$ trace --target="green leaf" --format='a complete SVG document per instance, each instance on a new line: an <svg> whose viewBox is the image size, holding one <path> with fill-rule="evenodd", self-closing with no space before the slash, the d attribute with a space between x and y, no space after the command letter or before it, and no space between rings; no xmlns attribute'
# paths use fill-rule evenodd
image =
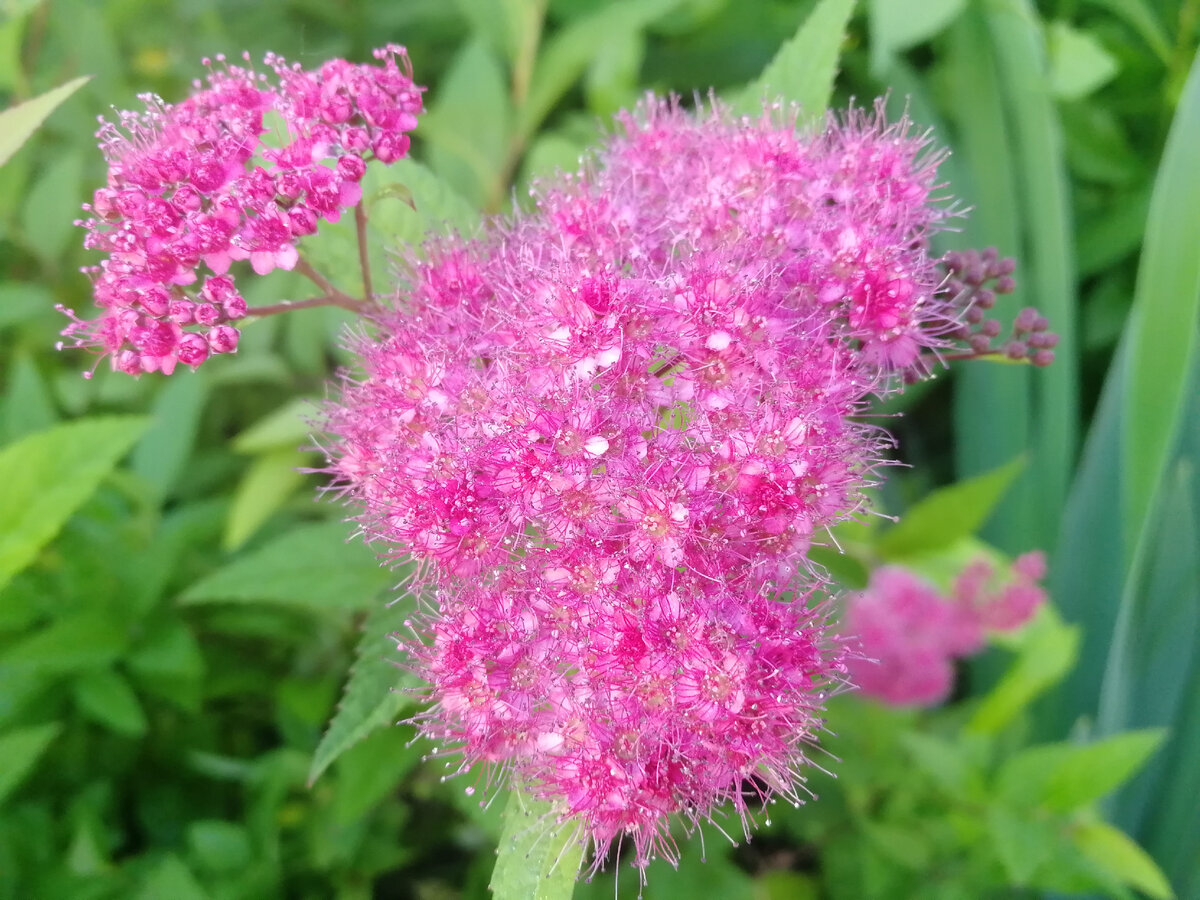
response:
<svg viewBox="0 0 1200 900"><path fill-rule="evenodd" d="M523 49L536 41L541 29L541 23L545 0L457 0L456 5L464 17L470 21L474 35L488 40L496 51L500 52L511 65L515 65Z"/></svg>
<svg viewBox="0 0 1200 900"><path fill-rule="evenodd" d="M939 34L961 14L967 0L871 0L868 8L870 31L870 47L873 73L881 73L887 69L892 57L928 40Z"/></svg>
<svg viewBox="0 0 1200 900"><path fill-rule="evenodd" d="M1149 729L1119 734L1079 747L1074 747L1068 757L1056 767L1047 782L1043 800L1045 806L1055 811L1069 812L1102 798L1124 783L1142 768L1162 743L1167 733L1165 729Z"/></svg>
<svg viewBox="0 0 1200 900"><path fill-rule="evenodd" d="M181 371L160 387L152 407L152 424L132 453L131 469L149 484L160 501L168 497L178 482L192 454L201 418L208 396L207 376L201 372Z"/></svg>
<svg viewBox="0 0 1200 900"><path fill-rule="evenodd" d="M128 681L114 669L106 668L82 673L76 680L74 686L75 700L81 712L119 734L131 737L139 737L146 732L148 723L141 705Z"/></svg>
<svg viewBox="0 0 1200 900"><path fill-rule="evenodd" d="M9 385L3 400L3 418L0 422L0 432L6 440L13 440L50 427L60 418L48 387L31 355L23 350L18 350L11 361L8 376Z"/></svg>
<svg viewBox="0 0 1200 900"><path fill-rule="evenodd" d="M573 21L556 32L544 45L537 59L526 100L517 111L516 135L522 146L531 140L548 114L605 48L671 13L681 5L681 0L617 0Z"/></svg>
<svg viewBox="0 0 1200 900"><path fill-rule="evenodd" d="M4 761L0 768L0 806L32 769L62 728L58 722L48 724L10 731L0 736L0 760Z"/></svg>
<svg viewBox="0 0 1200 900"><path fill-rule="evenodd" d="M298 470L311 460L309 455L293 449L282 449L263 454L253 460L235 490L226 525L222 546L227 550L234 550L242 546L273 515L306 480L307 476Z"/></svg>
<svg viewBox="0 0 1200 900"><path fill-rule="evenodd" d="M435 99L421 123L421 133L429 148L428 157L432 169L475 205L492 210L498 209L505 192L512 125L513 111L504 73L484 39L476 38L460 51L440 85Z"/></svg>
<svg viewBox="0 0 1200 900"><path fill-rule="evenodd" d="M1051 826L1044 820L1023 815L1005 806L993 805L987 809L987 824L994 846L1011 884L1015 886L1024 886L1028 884L1035 871L1050 857L1053 845L1051 841Z"/></svg>
<svg viewBox="0 0 1200 900"><path fill-rule="evenodd" d="M521 789L513 789L504 814L505 821L490 885L495 900L569 900L573 893L577 874L582 860L584 842L580 835L581 826L575 819L559 824L549 803L530 798Z"/></svg>
<svg viewBox="0 0 1200 900"><path fill-rule="evenodd" d="M1026 299L1050 320L1059 340L1056 352L1064 364L1034 371L1026 383L1032 390L1031 418L1027 421L1033 450L1025 482L1031 487L1030 523L1006 525L1004 534L995 536L1000 547L1011 553L1037 546L1053 551L1054 517L1065 503L1078 446L1078 369L1071 361L1076 360L1076 290L1074 234L1070 219L1070 196L1057 106L1048 89L1049 69L1040 18L1032 0L992 0L984 5L987 31L993 46L1012 140L1006 151L1014 157L1017 182L1016 202L1020 213L1024 246L1010 246L1021 260Z"/></svg>
<svg viewBox="0 0 1200 900"><path fill-rule="evenodd" d="M204 890L188 867L175 854L169 854L151 870L140 884L140 888L135 900L203 900L209 900L209 896Z"/></svg>
<svg viewBox="0 0 1200 900"><path fill-rule="evenodd" d="M308 778L310 786L326 768L350 748L377 729L395 724L398 716L415 702L410 692L421 682L415 674L399 667L400 655L392 634L405 630L408 618L412 615L414 603L412 596L406 596L389 605L379 604L372 608L363 626L363 635L356 650L356 657L336 712L314 754Z"/></svg>
<svg viewBox="0 0 1200 900"><path fill-rule="evenodd" d="M584 81L584 87L588 108L599 115L608 117L620 109L632 107L637 101L639 78L646 50L646 38L641 30L631 30L616 36L615 40L603 44L599 52L588 67Z"/></svg>
<svg viewBox="0 0 1200 900"><path fill-rule="evenodd" d="M1011 255L1020 252L1021 227L1016 199L1019 195L1018 166L1012 149L1012 128L1006 117L1006 90L1000 83L997 58L989 26L976 2L971 4L949 31L942 83L951 100L951 113L958 133L954 155L946 162L957 192L974 207L963 232L944 234L938 242L939 250L994 246ZM1031 451L1031 368L964 365L955 371L953 396L955 469L959 477L978 475ZM997 507L985 535L993 542L1003 544L1008 534L1034 535L1040 519L1030 477L1020 479ZM1014 307L1024 303L1024 289L1018 280L1018 294L1010 301Z"/></svg>
<svg viewBox="0 0 1200 900"><path fill-rule="evenodd" d="M81 612L64 617L10 645L0 655L0 679L7 670L17 670L50 677L109 664L119 657L129 643L126 629L112 619L111 614L103 612Z"/></svg>
<svg viewBox="0 0 1200 900"><path fill-rule="evenodd" d="M82 76L64 84L37 97L6 110L0 113L0 166L7 162L52 112L73 93L89 80L91 76Z"/></svg>
<svg viewBox="0 0 1200 900"><path fill-rule="evenodd" d="M1113 79L1119 70L1116 60L1091 33L1074 28L1065 22L1054 22L1049 26L1047 38L1050 67L1050 79L1051 89L1057 98L1064 100L1077 100L1092 93Z"/></svg>
<svg viewBox="0 0 1200 900"><path fill-rule="evenodd" d="M1097 821L1076 826L1073 832L1073 840L1078 849L1096 865L1112 876L1144 893L1155 900L1170 900L1175 896L1164 874L1152 858L1128 836L1116 828L1106 823Z"/></svg>
<svg viewBox="0 0 1200 900"><path fill-rule="evenodd" d="M145 429L149 421L143 417L111 417L80 420L31 435L0 450L0 483L5 487L0 493L0 589L16 574L31 563L44 545L54 538L63 525L88 498Z"/></svg>
<svg viewBox="0 0 1200 900"><path fill-rule="evenodd" d="M192 822L187 831L187 840L190 853L199 866L214 872L236 872L245 868L251 861L253 855L249 835L245 827L223 820L209 819Z"/></svg>
<svg viewBox="0 0 1200 900"><path fill-rule="evenodd" d="M22 242L46 265L55 265L77 233L74 223L80 214L80 202L84 193L84 163L82 154L77 150L70 150L52 159L38 176L27 195L22 214Z"/></svg>
<svg viewBox="0 0 1200 900"><path fill-rule="evenodd" d="M233 440L231 445L235 452L246 454L256 454L278 449L293 449L308 440L312 432L310 423L317 411L316 400L309 398L299 397L288 402L239 434Z"/></svg>
<svg viewBox="0 0 1200 900"><path fill-rule="evenodd" d="M347 540L352 527L340 521L300 526L242 556L188 588L179 599L186 604L221 602L264 602L322 610L368 610L380 592L399 577L395 573L381 566L371 551L358 540Z"/></svg>
<svg viewBox="0 0 1200 900"><path fill-rule="evenodd" d="M188 626L178 618L171 618L147 629L141 640L123 659L140 688L146 692L162 697L188 711L197 711L201 700L205 662L198 643Z"/></svg>
<svg viewBox="0 0 1200 900"><path fill-rule="evenodd" d="M401 779L420 762L424 749L414 738L414 729L410 726L385 728L376 731L346 752L338 761L336 790L332 810L334 821L344 826L364 817L375 805L396 788Z"/></svg>
<svg viewBox="0 0 1200 900"><path fill-rule="evenodd" d="M1134 775L1147 761L1165 737L1165 730L1154 729L1118 735L1088 744L1060 743L1044 744L1024 749L1004 762L997 773L995 787L997 795L1009 804L1027 808L1040 807L1054 812L1069 813L1086 806L1106 796Z"/></svg>
<svg viewBox="0 0 1200 900"><path fill-rule="evenodd" d="M764 100L770 102L781 96L788 102L798 104L807 120L811 122L819 121L828 107L837 70L838 62L848 23L855 4L853 0L820 0L794 36L782 46L774 58L759 76L733 104L735 111L748 114L760 112Z"/></svg>
<svg viewBox="0 0 1200 900"><path fill-rule="evenodd" d="M963 745L937 736L916 731L907 731L901 737L901 741L915 765L953 796L960 797L965 795L971 783L978 778L978 771Z"/></svg>
<svg viewBox="0 0 1200 900"><path fill-rule="evenodd" d="M464 235L472 234L480 222L480 213L444 180L428 168L413 160L406 158L385 169L378 166L369 169L364 185L370 224L384 235L389 247L397 248L403 244L419 245L427 233L439 233L452 229Z"/></svg>
<svg viewBox="0 0 1200 900"><path fill-rule="evenodd" d="M1014 480L1025 466L1025 459L1019 458L992 471L934 491L907 511L896 526L885 532L876 545L876 551L886 559L893 560L929 554L948 547L958 541L973 534L982 526Z"/></svg>
<svg viewBox="0 0 1200 900"><path fill-rule="evenodd" d="M1172 54L1171 41L1153 9L1143 0L1090 0L1095 5L1105 7L1128 24L1145 42L1163 64L1170 64Z"/></svg>
<svg viewBox="0 0 1200 900"><path fill-rule="evenodd" d="M995 734L1002 730L1036 698L1062 679L1071 668L1077 658L1081 632L1077 627L1065 625L1050 608L1044 607L1037 617L1026 629L1019 639L1023 642L1018 658L980 703L968 723L967 730L974 733Z"/></svg>

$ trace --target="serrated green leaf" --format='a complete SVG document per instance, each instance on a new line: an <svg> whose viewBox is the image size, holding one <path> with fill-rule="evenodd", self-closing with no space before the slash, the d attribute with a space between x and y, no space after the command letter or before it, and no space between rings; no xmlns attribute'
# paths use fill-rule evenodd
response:
<svg viewBox="0 0 1200 900"><path fill-rule="evenodd" d="M1157 900L1171 900L1175 895L1166 877L1156 863L1137 843L1118 829L1106 823L1097 821L1077 825L1073 831L1073 842L1081 852L1109 875Z"/></svg>
<svg viewBox="0 0 1200 900"><path fill-rule="evenodd" d="M324 610L368 610L384 587L397 581L398 576L380 565L373 553L358 540L347 540L352 527L339 521L300 526L240 557L188 588L179 599L185 604L220 602L252 602L273 603Z"/></svg>
<svg viewBox="0 0 1200 900"><path fill-rule="evenodd" d="M31 770L62 728L58 722L10 731L0 736L0 760L4 761L0 768L0 803L1 805Z"/></svg>
<svg viewBox="0 0 1200 900"><path fill-rule="evenodd" d="M148 421L145 417L113 417L80 420L31 435L0 450L0 483L5 487L0 493L0 588L32 561L43 546L55 537L62 526L88 498L146 428Z"/></svg>
<svg viewBox="0 0 1200 900"><path fill-rule="evenodd" d="M377 730L355 746L349 748L338 761L336 790L332 810L334 820L340 824L348 824L359 819L396 787L400 780L420 762L424 748L414 740L414 729L409 726L388 728Z"/></svg>
<svg viewBox="0 0 1200 900"><path fill-rule="evenodd" d="M413 597L406 596L389 605L377 604L367 616L352 668L336 712L314 754L308 778L310 785L341 755L378 728L394 725L400 714L414 703L410 691L421 683L415 674L398 666L400 657L392 634L406 630L405 622L413 612Z"/></svg>
<svg viewBox="0 0 1200 900"><path fill-rule="evenodd" d="M226 550L234 550L246 543L258 530L291 496L306 481L307 475L297 470L310 461L309 455L290 448L264 453L253 460L237 486L229 512L222 544Z"/></svg>
<svg viewBox="0 0 1200 900"><path fill-rule="evenodd" d="M782 46L774 58L755 81L732 103L736 112L751 114L760 111L764 100L771 102L782 96L785 101L798 104L804 117L810 122L819 121L829 104L847 26L855 4L854 0L820 0L794 36Z"/></svg>
<svg viewBox="0 0 1200 900"><path fill-rule="evenodd" d="M568 900L572 896L579 867L582 861L583 843L580 834L580 824L573 819L561 824L555 821L551 804L528 797L520 788L510 792L504 815L504 828L500 839L497 859L489 886L496 900Z"/></svg>
<svg viewBox="0 0 1200 900"><path fill-rule="evenodd" d="M92 77L82 76L64 84L37 97L0 112L0 166L4 165L58 106Z"/></svg>
<svg viewBox="0 0 1200 900"><path fill-rule="evenodd" d="M146 732L148 723L140 702L126 679L113 669L106 668L82 673L76 680L74 686L74 698L81 712L115 732L130 737L138 737Z"/></svg>
<svg viewBox="0 0 1200 900"><path fill-rule="evenodd" d="M1022 457L992 471L934 491L904 514L899 523L881 536L874 549L886 559L895 560L931 554L975 533L982 525L1026 464Z"/></svg>

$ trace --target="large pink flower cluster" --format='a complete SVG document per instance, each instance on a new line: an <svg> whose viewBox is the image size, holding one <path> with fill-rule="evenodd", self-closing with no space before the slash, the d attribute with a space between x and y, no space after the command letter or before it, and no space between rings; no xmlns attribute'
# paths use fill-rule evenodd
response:
<svg viewBox="0 0 1200 900"><path fill-rule="evenodd" d="M954 660L972 655L982 648L986 630L1007 631L1023 626L1046 600L1046 593L1038 583L1046 574L1045 555L1035 551L1016 558L1007 576L998 585L996 568L982 557L960 572L948 597L905 567L886 566L873 571L867 590L849 596L841 631L855 643L857 652L847 657L852 680L865 694L894 706L931 706L945 701L954 687Z"/></svg>
<svg viewBox="0 0 1200 900"><path fill-rule="evenodd" d="M107 185L97 191L81 225L89 231L84 245L108 254L101 264L89 269L100 316L92 321L75 320L63 334L110 357L114 368L133 374L156 371L170 374L179 363L196 367L212 354L235 350L240 332L231 324L247 315L246 303L228 274L232 261L247 260L258 274L296 266L297 241L359 202L366 163L373 158L388 164L404 156L422 103L403 48L391 45L376 52L380 66L358 65L336 59L309 73L272 55L265 62L277 75L277 86L252 68L233 65L211 68L206 85L197 82L192 97L175 106L147 94L145 113L122 112L117 123L103 122L97 136L110 165Z"/></svg>
<svg viewBox="0 0 1200 900"><path fill-rule="evenodd" d="M904 128L858 112L816 137L803 137L777 116L736 120L718 109L695 117L654 99L622 123L592 166L539 189L537 211L490 227L478 240L446 239L413 264L400 299L355 346L364 371L346 382L328 414L333 441L331 470L361 507L364 532L417 561L414 587L425 604L411 649L433 691L424 731L463 753L462 767L493 762L583 825L601 860L614 841L632 843L639 866L656 854L676 858L667 823L675 812L694 824L729 800L747 820L749 799L775 794L798 800L825 693L844 681L840 649L828 642L807 549L828 527L857 511L888 436L857 418L870 398L925 370L924 348L937 348L959 324L962 297L940 291L944 275L925 249L944 212L932 202L936 158Z"/></svg>

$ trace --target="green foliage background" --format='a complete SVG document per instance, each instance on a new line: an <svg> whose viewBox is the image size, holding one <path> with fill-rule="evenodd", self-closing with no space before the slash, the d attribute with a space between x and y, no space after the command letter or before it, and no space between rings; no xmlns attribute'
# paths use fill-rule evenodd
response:
<svg viewBox="0 0 1200 900"><path fill-rule="evenodd" d="M146 90L181 98L204 56L273 50L308 65L394 41L408 45L418 81L431 86L413 162L376 174L372 219L380 233L413 240L445 219L463 228L523 200L530 175L572 166L611 113L649 89L740 97L817 4L718 0L265 0L261 2L0 0L0 107L27 99L83 74L93 76L0 171L0 898L483 898L503 826L499 804L482 810L403 727L378 727L406 716L408 675L386 661L406 605L384 605L403 578L351 541L339 505L315 500L304 411L345 359L338 342L346 314L321 308L250 325L238 355L171 378L79 377L92 361L52 349L62 321L53 304L89 309L78 207L105 176L92 136L96 116ZM749 847L730 848L719 834L687 844L680 872L652 871L647 897L981 896L961 886L999 878L1019 897L1048 889L1167 894L1089 810L1152 752L1149 733L1093 743L1127 729L1169 728L1160 750L1103 809L1151 853L1180 897L1200 897L1200 337L1200 77L1195 70L1200 2L1190 0L863 0L849 20L833 107L884 93L954 151L943 170L954 194L976 208L945 248L992 245L1021 260L1019 305L1039 305L1064 339L1051 370L972 365L904 395L894 425L908 469L889 482L882 503L901 514L940 484L990 471L1023 455L1027 462L981 532L1000 551L1049 550L1054 600L1075 631L1049 626L1015 660L1079 662L1062 684L1046 673L1009 716L989 720L1009 657L999 650L963 674L964 703L942 714L899 716L845 701L833 709L840 787L813 778L822 801L776 818ZM348 232L329 229L310 250L322 268L354 278ZM879 556L936 542L941 512L925 527L865 541ZM246 283L251 304L304 295L299 281L284 273ZM1070 862L1086 846L1099 858L1127 860L1120 879ZM392 177L409 186L417 213L384 189ZM612 896L611 874L577 893ZM619 891L637 893L636 874L624 869ZM1080 770L1083 786L1047 773Z"/></svg>

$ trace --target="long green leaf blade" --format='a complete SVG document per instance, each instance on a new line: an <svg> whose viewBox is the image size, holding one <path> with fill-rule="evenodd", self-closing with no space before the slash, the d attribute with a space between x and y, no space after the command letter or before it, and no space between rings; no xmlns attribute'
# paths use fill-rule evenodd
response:
<svg viewBox="0 0 1200 900"><path fill-rule="evenodd" d="M1034 373L1031 378L1037 427L1030 473L1037 495L1036 532L1025 537L1026 542L1050 548L1055 537L1052 526L1065 504L1078 440L1078 403L1074 253L1061 130L1051 87L1042 26L1030 0L988 0L988 23L1014 140L1024 243L1022 248L1028 299L1048 318L1059 337L1056 363L1048 369ZM1006 543L1015 550L1015 534Z"/></svg>
<svg viewBox="0 0 1200 900"><path fill-rule="evenodd" d="M1200 146L1200 54L1196 55L1170 131L1151 202L1134 301L1127 324L1129 351L1125 360L1122 426L1123 515L1126 561L1130 560L1148 518L1183 412L1189 374L1197 351L1200 303L1200 253L1195 252L1200 229L1200 166L1196 166L1196 148Z"/></svg>

